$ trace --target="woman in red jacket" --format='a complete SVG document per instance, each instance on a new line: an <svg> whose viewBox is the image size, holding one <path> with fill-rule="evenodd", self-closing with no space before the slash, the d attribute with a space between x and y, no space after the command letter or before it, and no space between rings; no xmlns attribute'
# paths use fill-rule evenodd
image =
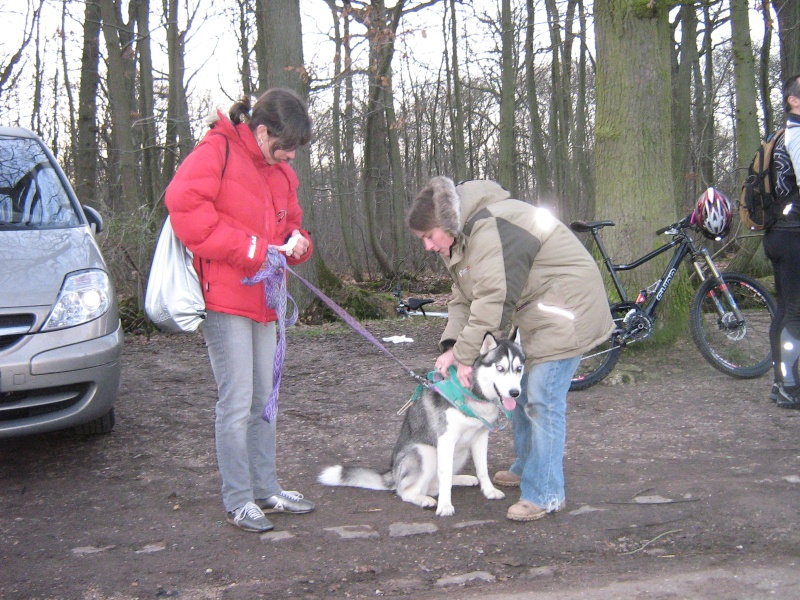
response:
<svg viewBox="0 0 800 600"><path fill-rule="evenodd" d="M302 213L296 194L299 181L289 162L297 149L311 141L311 123L305 104L295 93L284 89L270 89L253 104L247 96L230 107L229 118L219 112L208 133L183 162L166 190L166 202L175 233L194 254L194 261L203 289L208 316L201 327L219 393L215 411L215 437L218 465L222 480L222 498L229 522L245 530L261 532L274 528L263 512L310 513L315 505L296 492L283 491L276 474L276 418L267 421L261 417L273 388L273 362L276 351L276 313L267 307L264 286L242 283L266 266L268 246L280 246L295 236L298 242L288 251L287 263L292 266L306 261L313 252L309 234L301 228Z"/></svg>

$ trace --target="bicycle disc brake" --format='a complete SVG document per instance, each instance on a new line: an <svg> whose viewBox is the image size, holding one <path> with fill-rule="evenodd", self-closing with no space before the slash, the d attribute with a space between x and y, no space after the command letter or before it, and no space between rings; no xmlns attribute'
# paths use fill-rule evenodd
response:
<svg viewBox="0 0 800 600"><path fill-rule="evenodd" d="M626 342L637 341L642 341L647 339L653 334L653 322L644 312L637 308L632 308L627 313L623 319L624 328L623 337Z"/></svg>
<svg viewBox="0 0 800 600"><path fill-rule="evenodd" d="M724 331L727 338L733 341L740 341L745 337L747 332L745 323L738 321L733 313L727 311L720 321L720 328Z"/></svg>

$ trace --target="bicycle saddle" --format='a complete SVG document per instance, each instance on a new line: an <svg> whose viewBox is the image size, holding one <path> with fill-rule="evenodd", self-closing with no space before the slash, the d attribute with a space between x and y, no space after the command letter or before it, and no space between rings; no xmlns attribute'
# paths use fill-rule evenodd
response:
<svg viewBox="0 0 800 600"><path fill-rule="evenodd" d="M601 221L583 221L577 220L572 222L568 225L573 231L580 232L588 232L594 229L600 229L607 226L615 226L614 222L609 220Z"/></svg>
<svg viewBox="0 0 800 600"><path fill-rule="evenodd" d="M431 299L409 298L407 303L409 307L413 310L419 310L422 306L435 302Z"/></svg>

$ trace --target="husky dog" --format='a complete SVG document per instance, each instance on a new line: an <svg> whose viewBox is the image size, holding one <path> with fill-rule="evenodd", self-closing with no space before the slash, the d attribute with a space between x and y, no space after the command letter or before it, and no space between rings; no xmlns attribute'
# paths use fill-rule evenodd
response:
<svg viewBox="0 0 800 600"><path fill-rule="evenodd" d="M473 366L471 394L479 399L464 395L465 403L478 418L467 415L430 387L426 387L406 412L399 436L393 451L390 469L384 473L371 469L338 465L325 468L317 479L321 484L332 486L348 486L379 490L394 490L401 499L424 508L436 507L436 514L443 517L455 514L451 499L451 485L472 486L480 484L483 495L490 500L504 499L504 494L493 486L488 474L487 458L489 429L484 423L493 423L501 417L501 406L512 411L520 394L525 357L520 341L519 329L515 329L510 339L498 341L490 332L486 334L479 356ZM477 476L458 474L471 454Z"/></svg>

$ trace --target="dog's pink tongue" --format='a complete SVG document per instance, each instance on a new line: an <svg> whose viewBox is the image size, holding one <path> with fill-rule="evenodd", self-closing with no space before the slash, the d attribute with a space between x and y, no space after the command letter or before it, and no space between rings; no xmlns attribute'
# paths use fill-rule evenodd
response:
<svg viewBox="0 0 800 600"><path fill-rule="evenodd" d="M514 410L516 403L515 399L510 397L503 397L502 400L503 405L506 409L510 411Z"/></svg>

